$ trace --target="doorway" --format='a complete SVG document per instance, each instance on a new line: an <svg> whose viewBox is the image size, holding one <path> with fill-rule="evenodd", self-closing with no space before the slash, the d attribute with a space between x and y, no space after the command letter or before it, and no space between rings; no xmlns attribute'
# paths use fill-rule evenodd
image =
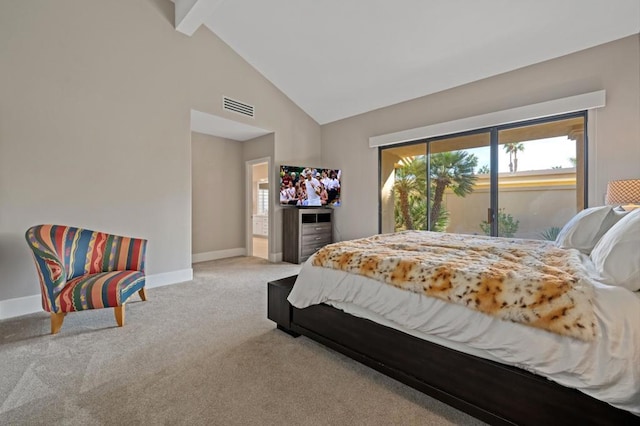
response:
<svg viewBox="0 0 640 426"><path fill-rule="evenodd" d="M259 159L257 160L247 161L247 188L248 210L247 255L266 259L269 260L269 209L271 198L269 178L269 163L268 159Z"/></svg>

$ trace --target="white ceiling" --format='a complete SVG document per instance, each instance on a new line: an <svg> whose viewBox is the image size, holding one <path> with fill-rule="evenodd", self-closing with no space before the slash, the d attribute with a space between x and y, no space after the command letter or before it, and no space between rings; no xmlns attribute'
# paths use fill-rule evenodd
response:
<svg viewBox="0 0 640 426"><path fill-rule="evenodd" d="M191 9L190 18L196 17L298 105L319 123L323 124L450 88L577 51L640 32L640 0L303 0L180 0L200 7Z"/></svg>

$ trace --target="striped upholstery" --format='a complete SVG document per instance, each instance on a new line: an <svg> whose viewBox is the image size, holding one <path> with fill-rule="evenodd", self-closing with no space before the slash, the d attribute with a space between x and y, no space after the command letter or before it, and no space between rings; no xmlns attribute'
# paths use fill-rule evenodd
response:
<svg viewBox="0 0 640 426"><path fill-rule="evenodd" d="M113 235L84 229L57 225L37 225L26 231L26 240L33 253L41 286L42 304L45 311L57 313L118 306L123 305L131 294L142 289L145 284L144 263L147 240Z"/></svg>

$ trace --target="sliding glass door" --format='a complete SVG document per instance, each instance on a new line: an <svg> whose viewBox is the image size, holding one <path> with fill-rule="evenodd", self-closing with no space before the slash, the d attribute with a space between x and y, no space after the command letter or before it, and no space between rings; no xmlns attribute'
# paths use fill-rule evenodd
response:
<svg viewBox="0 0 640 426"><path fill-rule="evenodd" d="M560 228L578 211L584 208L585 201L584 174L585 155L584 146L585 117L583 115L560 120L546 121L529 125L506 126L498 131L498 203L497 220L498 236L554 240Z"/></svg>
<svg viewBox="0 0 640 426"><path fill-rule="evenodd" d="M411 229L454 232L471 234L480 232L482 222L487 220L487 213L490 206L490 133L483 132L473 133L443 138L421 143L404 145L381 150L380 164L381 178L381 232L392 232Z"/></svg>
<svg viewBox="0 0 640 426"><path fill-rule="evenodd" d="M381 230L386 233L404 230L428 230L427 211L427 199L428 195L427 182L427 143L417 143L382 150L380 163L381 181Z"/></svg>
<svg viewBox="0 0 640 426"><path fill-rule="evenodd" d="M437 231L470 234L481 234L487 220L491 201L490 180L491 136L490 132L482 132L433 140L429 142L430 160L429 184L431 205L429 213L430 221L430 230Z"/></svg>
<svg viewBox="0 0 640 426"><path fill-rule="evenodd" d="M380 231L384 233L410 229L522 238L553 239L562 225L585 205L584 165L586 158L584 130L586 123L586 114L580 113L555 118L501 126L431 139L380 149Z"/></svg>

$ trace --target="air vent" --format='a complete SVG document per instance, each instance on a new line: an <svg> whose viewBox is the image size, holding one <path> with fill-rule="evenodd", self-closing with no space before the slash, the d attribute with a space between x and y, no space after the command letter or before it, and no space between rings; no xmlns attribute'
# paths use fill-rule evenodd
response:
<svg viewBox="0 0 640 426"><path fill-rule="evenodd" d="M246 104L242 102L223 96L223 110L229 111L244 115L249 117L254 118L254 106Z"/></svg>

